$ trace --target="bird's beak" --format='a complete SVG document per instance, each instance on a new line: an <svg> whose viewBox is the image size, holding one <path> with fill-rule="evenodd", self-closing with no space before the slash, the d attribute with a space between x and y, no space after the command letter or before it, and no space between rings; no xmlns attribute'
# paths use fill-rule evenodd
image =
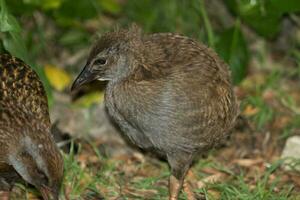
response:
<svg viewBox="0 0 300 200"><path fill-rule="evenodd" d="M83 85L92 81L96 79L96 74L92 71L91 67L92 68L89 64L86 64L84 68L79 75L75 80L72 85L71 90L72 91L76 89L77 89Z"/></svg>
<svg viewBox="0 0 300 200"><path fill-rule="evenodd" d="M59 200L59 196L58 192L56 192L52 191L49 187L45 186L42 186L39 190L44 200Z"/></svg>

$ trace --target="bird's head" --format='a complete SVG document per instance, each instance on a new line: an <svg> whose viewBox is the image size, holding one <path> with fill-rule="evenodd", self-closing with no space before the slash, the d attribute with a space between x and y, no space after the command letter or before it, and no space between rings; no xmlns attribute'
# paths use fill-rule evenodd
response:
<svg viewBox="0 0 300 200"><path fill-rule="evenodd" d="M130 29L124 29L111 32L104 34L96 43L92 49L89 56L85 66L78 77L77 77L72 86L72 90L79 88L81 86L94 80L107 81L114 81L119 80L128 76L134 72L137 67L140 56L143 52L143 48L142 41L141 30L137 26L133 25Z"/></svg>
<svg viewBox="0 0 300 200"><path fill-rule="evenodd" d="M25 136L22 140L20 147L16 149L15 153L10 154L8 159L10 163L18 173L24 180L37 188L40 192L44 200L58 200L59 194L60 189L63 177L63 158L51 137L47 138L45 137L46 140L42 143L38 140Z"/></svg>

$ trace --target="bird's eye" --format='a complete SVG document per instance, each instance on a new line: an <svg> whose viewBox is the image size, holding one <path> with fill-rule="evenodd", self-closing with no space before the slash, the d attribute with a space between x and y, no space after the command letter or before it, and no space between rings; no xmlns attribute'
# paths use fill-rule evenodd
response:
<svg viewBox="0 0 300 200"><path fill-rule="evenodd" d="M103 58L101 58L97 59L94 63L94 64L99 65L105 65L107 62L107 60Z"/></svg>

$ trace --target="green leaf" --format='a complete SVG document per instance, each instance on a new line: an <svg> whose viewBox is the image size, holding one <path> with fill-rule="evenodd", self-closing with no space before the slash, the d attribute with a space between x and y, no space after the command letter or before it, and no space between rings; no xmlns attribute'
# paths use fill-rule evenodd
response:
<svg viewBox="0 0 300 200"><path fill-rule="evenodd" d="M121 7L119 3L118 3L114 0L98 0L100 5L104 11L106 11L113 14L117 14L120 13L121 9Z"/></svg>
<svg viewBox="0 0 300 200"><path fill-rule="evenodd" d="M225 2L229 8L245 22L256 31L256 32L265 37L272 38L278 33L280 29L281 19L284 14L294 12L300 11L300 0L257 0L253 1L247 0L229 0Z"/></svg>
<svg viewBox="0 0 300 200"><path fill-rule="evenodd" d="M208 36L208 43L210 47L214 47L215 41L214 33L208 16L205 8L204 2L201 0L200 3L200 11L202 12L200 12L202 16L204 23L205 28Z"/></svg>
<svg viewBox="0 0 300 200"><path fill-rule="evenodd" d="M36 9L36 5L30 4L25 4L23 0L10 0L6 1L7 8L12 8L9 13L13 15L24 16L28 15L32 15L32 14Z"/></svg>
<svg viewBox="0 0 300 200"><path fill-rule="evenodd" d="M5 3L4 0L0 0L0 31L3 32L13 31L20 32L20 28L17 22L14 17L13 17L9 14Z"/></svg>
<svg viewBox="0 0 300 200"><path fill-rule="evenodd" d="M28 56L24 41L21 38L21 34L20 36L21 29L16 19L11 15L9 13L4 0L0 0L0 4L1 8L0 13L0 32L5 33L2 39L4 48L12 54L20 58L26 62L28 62Z"/></svg>
<svg viewBox="0 0 300 200"><path fill-rule="evenodd" d="M59 8L62 3L62 0L23 0L24 4L27 4L40 7L45 10L54 9L55 9Z"/></svg>
<svg viewBox="0 0 300 200"><path fill-rule="evenodd" d="M97 1L85 0L77 1L74 4L74 0L64 0L61 5L59 9L55 10L55 16L59 22L63 25L69 25L76 22L78 23L78 20L83 20L90 19L97 16L100 12L100 6L98 2Z"/></svg>
<svg viewBox="0 0 300 200"><path fill-rule="evenodd" d="M275 11L279 12L283 14L287 13L298 12L300 11L300 1L298 0L284 0L286 1L280 0L274 0L270 1L270 0L269 1L271 8L273 7Z"/></svg>
<svg viewBox="0 0 300 200"><path fill-rule="evenodd" d="M25 45L21 38L19 34L15 32L9 32L8 37L3 38L3 44L5 49L13 55L21 59L27 63L29 62L28 55Z"/></svg>
<svg viewBox="0 0 300 200"><path fill-rule="evenodd" d="M234 84L239 84L246 75L247 66L249 61L249 57L247 44L242 33L240 29L240 24L238 20L236 24L234 27L228 29L224 32L221 35L216 45L216 49L219 54L229 65L232 72L232 75Z"/></svg>

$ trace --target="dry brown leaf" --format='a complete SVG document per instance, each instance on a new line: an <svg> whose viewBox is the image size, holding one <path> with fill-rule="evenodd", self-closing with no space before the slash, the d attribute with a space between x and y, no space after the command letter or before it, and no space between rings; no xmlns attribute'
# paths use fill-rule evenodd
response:
<svg viewBox="0 0 300 200"><path fill-rule="evenodd" d="M99 162L99 158L95 155L85 154L81 154L79 155L78 155L76 160L80 163L81 168L86 168L86 166L90 163L95 163Z"/></svg>
<svg viewBox="0 0 300 200"><path fill-rule="evenodd" d="M219 172L219 173L209 176L205 178L200 181L197 182L197 186L200 190L200 188L204 188L207 184L211 184L215 183L220 182L226 177L226 174L224 173Z"/></svg>
<svg viewBox="0 0 300 200"><path fill-rule="evenodd" d="M259 111L259 109L258 108L251 105L247 105L243 112L242 113L243 115L248 116L252 116L258 113Z"/></svg>
<svg viewBox="0 0 300 200"><path fill-rule="evenodd" d="M273 100L275 98L275 94L273 90L268 90L264 91L262 96L264 100L268 101L268 102Z"/></svg>
<svg viewBox="0 0 300 200"><path fill-rule="evenodd" d="M298 175L295 175L291 176L291 178L295 184L299 187L300 187L300 176Z"/></svg>
<svg viewBox="0 0 300 200"><path fill-rule="evenodd" d="M234 163L240 166L245 167L253 167L251 166L261 164L265 161L261 158L256 158L258 159L237 159L233 160L233 164Z"/></svg>
<svg viewBox="0 0 300 200"><path fill-rule="evenodd" d="M274 128L279 129L281 129L287 126L290 121L292 120L290 116L279 116L281 117L276 117L275 120L273 124Z"/></svg>
<svg viewBox="0 0 300 200"><path fill-rule="evenodd" d="M209 174L216 174L220 173L220 171L214 168L206 167L207 168L203 168L200 170L204 173Z"/></svg>

